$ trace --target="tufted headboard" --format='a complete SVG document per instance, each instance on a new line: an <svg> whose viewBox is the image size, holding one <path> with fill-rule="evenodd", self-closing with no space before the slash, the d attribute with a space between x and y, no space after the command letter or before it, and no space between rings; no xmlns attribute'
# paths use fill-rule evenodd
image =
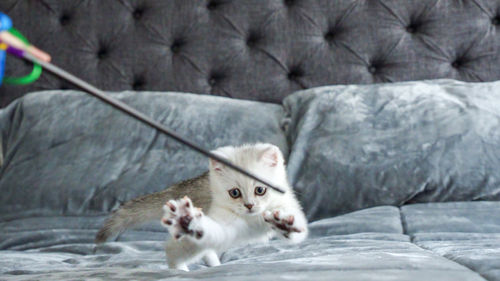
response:
<svg viewBox="0 0 500 281"><path fill-rule="evenodd" d="M177 91L226 96L243 99L277 102L296 90L331 84L359 84L440 78L450 78L467 81L483 81L500 80L500 0L215 0L21 0L1 0L0 10L11 16L16 27L36 45L52 54L54 63L105 90L130 90ZM14 99L34 90L72 88L67 83L45 73L37 83L23 87L3 86L0 90L0 106L5 106ZM18 76L29 71L30 66L10 57L7 67L7 75Z"/></svg>

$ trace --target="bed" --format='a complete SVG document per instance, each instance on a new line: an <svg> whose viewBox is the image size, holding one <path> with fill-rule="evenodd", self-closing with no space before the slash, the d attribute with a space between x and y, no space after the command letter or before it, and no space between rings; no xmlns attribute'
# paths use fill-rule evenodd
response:
<svg viewBox="0 0 500 281"><path fill-rule="evenodd" d="M221 256L222 266L209 268L200 262L190 266L190 273L167 268L163 247L168 234L158 221L124 232L113 241L98 245L92 243L96 233L110 212L129 199L162 189L205 172L209 160L46 73L37 82L25 87L1 86L0 98L0 280L255 280L432 280L500 280L500 129L500 3L496 1L387 1L299 0L273 1L155 1L19 1L9 0L0 2L0 8L33 43L52 54L55 64L67 69L207 149L250 142L269 142L278 146L286 157L289 177L310 222L310 236L305 242L292 246L281 240L232 249ZM29 71L29 65L9 57L6 75L17 76Z"/></svg>

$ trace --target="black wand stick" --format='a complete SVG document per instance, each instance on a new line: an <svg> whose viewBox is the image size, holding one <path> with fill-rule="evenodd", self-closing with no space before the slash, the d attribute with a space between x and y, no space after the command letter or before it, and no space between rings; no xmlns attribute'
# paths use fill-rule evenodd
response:
<svg viewBox="0 0 500 281"><path fill-rule="evenodd" d="M282 189L272 184L250 172L207 150L202 148L191 141L187 140L141 112L116 99L110 97L101 90L84 81L62 69L48 62L42 61L37 59L28 53L24 51L22 58L32 62L40 64L42 67L56 76L65 80L104 102L149 126L167 135L181 143L202 154L223 164L240 173L258 181L281 193L286 193Z"/></svg>

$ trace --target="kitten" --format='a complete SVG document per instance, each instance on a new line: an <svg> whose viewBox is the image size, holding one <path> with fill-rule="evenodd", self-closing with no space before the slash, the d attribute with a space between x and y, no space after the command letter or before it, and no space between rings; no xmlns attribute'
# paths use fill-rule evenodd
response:
<svg viewBox="0 0 500 281"><path fill-rule="evenodd" d="M164 213L161 221L173 237L167 242L166 249L167 260L170 268L188 270L187 265L202 258L208 266L220 265L219 254L232 247L253 243L265 242L275 236L297 243L305 239L308 232L306 218L287 181L284 160L279 148L272 144L258 144L235 147L227 146L216 149L213 152L285 189L285 194L279 193L213 160L209 160L209 172L194 179L182 182L163 191L137 198L128 202L113 214L96 236L96 243L103 242L112 235L120 232L138 223L161 218L162 206ZM205 215L202 210L207 210Z"/></svg>

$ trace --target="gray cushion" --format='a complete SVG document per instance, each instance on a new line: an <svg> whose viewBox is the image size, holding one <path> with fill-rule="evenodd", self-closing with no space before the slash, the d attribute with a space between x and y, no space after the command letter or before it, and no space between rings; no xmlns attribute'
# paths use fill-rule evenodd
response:
<svg viewBox="0 0 500 281"><path fill-rule="evenodd" d="M297 90L331 84L373 83L442 78L450 78L468 81L491 81L500 79L500 13L498 0L387 0L365 1L327 0L237 0L167 0L105 0L68 1L54 0L35 1L1 0L0 10L10 15L16 27L34 43L52 54L55 63L106 90L145 90L190 92L281 103L283 98ZM68 88L72 85L44 73L42 79L31 85L23 87L3 86L0 90L0 108L23 94L37 90ZM10 57L7 63L8 75L23 75L32 67Z"/></svg>
<svg viewBox="0 0 500 281"><path fill-rule="evenodd" d="M401 217L407 234L411 236L414 243L419 246L465 266L489 280L500 280L500 215L500 202L451 202L445 203L413 204L401 208Z"/></svg>
<svg viewBox="0 0 500 281"><path fill-rule="evenodd" d="M0 112L1 139L3 154L3 164L0 171L0 217L6 219L45 214L64 214L68 215L106 213L121 202L149 192L161 190L171 184L197 175L208 169L208 160L203 156L124 114L83 93L72 91L51 91L29 94ZM112 95L157 120L177 133L210 150L225 145L236 145L247 142L269 142L278 145L286 155L288 150L285 137L280 127L282 107L278 105L216 97L174 93L138 92L113 93Z"/></svg>
<svg viewBox="0 0 500 281"><path fill-rule="evenodd" d="M292 183L297 190L310 219L316 219L381 204L398 205L415 202L490 200L500 199L500 82L482 83L466 83L449 80L412 82L389 84L340 86L326 87L308 90L293 95L284 100L288 118L288 137L293 146L288 166Z"/></svg>

